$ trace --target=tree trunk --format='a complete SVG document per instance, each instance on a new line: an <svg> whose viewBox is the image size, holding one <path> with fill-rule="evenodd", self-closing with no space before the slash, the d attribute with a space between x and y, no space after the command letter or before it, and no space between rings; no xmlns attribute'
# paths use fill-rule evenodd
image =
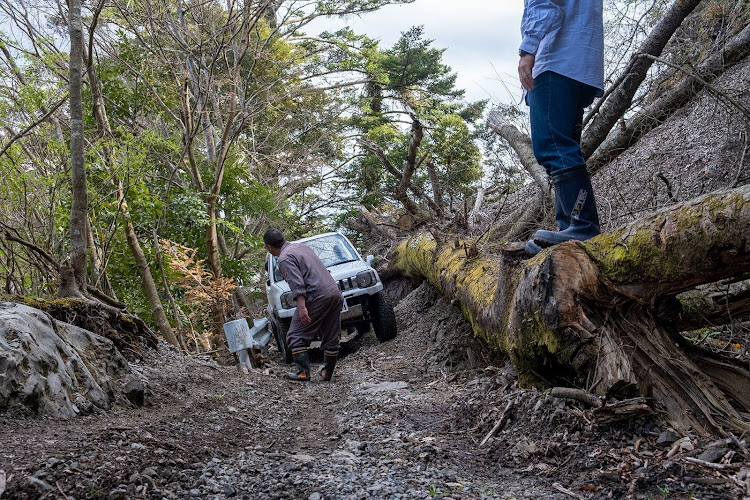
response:
<svg viewBox="0 0 750 500"><path fill-rule="evenodd" d="M84 134L81 85L82 76L83 42L81 11L81 0L70 0L69 16L70 56L69 72L71 132L70 141L72 200L70 215L70 264L73 281L60 289L59 293L66 295L81 295L86 285L87 245L86 227L87 221L88 201L84 155Z"/></svg>
<svg viewBox="0 0 750 500"><path fill-rule="evenodd" d="M584 158L588 158L602 143L618 121L628 110L641 84L646 78L649 69L653 63L652 59L641 57L641 53L659 57L672 36L682 23L695 9L702 0L676 0L671 6L640 47L638 51L632 56L629 64L625 69L619 79L619 84L614 87L610 93L596 106L594 110L604 110L591 120L586 129L586 135L582 138L581 147Z"/></svg>
<svg viewBox="0 0 750 500"><path fill-rule="evenodd" d="M180 345L169 323L165 313L154 281L148 263L137 236L129 214L126 209L122 211L125 218L125 233L128 245L136 261L136 265L144 288L144 290L159 331L165 340L179 349ZM122 193L122 185L118 178L118 194Z"/></svg>
<svg viewBox="0 0 750 500"><path fill-rule="evenodd" d="M153 228L153 243L157 261L162 280L162 285L170 306L175 323L177 332L175 335L178 343L178 347L187 352L187 349L184 340L183 324L182 319L173 295L170 290L164 266L164 261L161 248L159 244L158 232L157 228Z"/></svg>
<svg viewBox="0 0 750 500"><path fill-rule="evenodd" d="M538 186L544 192L550 192L550 182L543 167L537 163L533 150L530 136L522 132L505 118L496 110L492 110L489 115L487 124L494 132L506 141L517 154L522 165Z"/></svg>
<svg viewBox="0 0 750 500"><path fill-rule="evenodd" d="M159 331L165 340L179 349L180 345L165 314L150 268L135 231L125 200L125 192L122 182L114 168L114 153L113 148L105 144L103 148L106 162L112 171L112 179L115 186L115 192L123 214L125 218L125 225L124 229L127 243L136 261L136 265L143 285L145 294ZM92 111L97 123L98 132L106 140L110 140L113 135L102 95L100 82L93 65L93 54L90 50L87 55L87 72L92 93ZM96 20L104 4L100 1L90 29L89 38L93 39L93 31L96 26ZM92 252L96 250L92 248Z"/></svg>
<svg viewBox="0 0 750 500"><path fill-rule="evenodd" d="M592 156L587 159L589 170L594 173L616 158L652 130L662 123L704 88L705 84L713 81L728 69L746 57L750 54L750 24L738 34L720 51L703 61L696 69L694 75L686 75L668 92L631 118L627 120L623 128L615 128Z"/></svg>
<svg viewBox="0 0 750 500"><path fill-rule="evenodd" d="M435 163L432 161L427 161L426 164L429 178L433 193L433 199L436 205L439 207L440 211L437 215L442 215L443 207L443 192L439 177L437 171Z"/></svg>
<svg viewBox="0 0 750 500"><path fill-rule="evenodd" d="M510 218L515 222L509 231L501 235L493 235L492 239L506 243L526 234L533 223L538 221L544 212L551 210L554 205L554 191L545 170L536 160L531 143L531 138L522 132L494 109L488 116L488 125L493 131L507 142L516 153L523 167L532 178L539 189L534 198Z"/></svg>
<svg viewBox="0 0 750 500"><path fill-rule="evenodd" d="M651 398L654 406L665 412L674 426L723 435L732 431L750 431L750 372L746 367L691 345L679 334L674 321L682 313L676 295L696 286L750 273L750 185L733 190L715 193L661 211L586 242L568 242L541 253L527 261L521 252L506 250L503 255L468 258L459 242L439 247L428 233L416 236L398 246L394 268L408 275L426 277L445 294L458 300L474 331L494 348L509 354L524 385L547 385L561 379L577 381L579 385L600 395L630 397L638 393Z"/></svg>

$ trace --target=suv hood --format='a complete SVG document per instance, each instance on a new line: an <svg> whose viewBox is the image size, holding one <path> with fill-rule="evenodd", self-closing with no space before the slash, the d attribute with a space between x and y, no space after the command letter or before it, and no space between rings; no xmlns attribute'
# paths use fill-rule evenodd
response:
<svg viewBox="0 0 750 500"><path fill-rule="evenodd" d="M358 273L369 269L366 263L360 260L356 261L339 264L328 268L329 271L335 280L338 280L354 276Z"/></svg>
<svg viewBox="0 0 750 500"><path fill-rule="evenodd" d="M335 281L337 281L355 276L358 273L370 269L364 261L360 260L356 261L344 263L329 267L328 269ZM286 281L279 281L274 284L284 292L290 291L290 287Z"/></svg>

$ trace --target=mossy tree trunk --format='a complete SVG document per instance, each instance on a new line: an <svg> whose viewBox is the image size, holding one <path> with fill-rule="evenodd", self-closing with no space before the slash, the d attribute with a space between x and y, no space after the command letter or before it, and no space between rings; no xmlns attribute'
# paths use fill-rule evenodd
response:
<svg viewBox="0 0 750 500"><path fill-rule="evenodd" d="M549 385L572 379L580 386L601 395L627 397L639 394L650 397L656 410L665 412L674 426L723 435L728 432L750 430L750 371L744 366L689 345L678 332L686 326L677 294L717 280L746 279L750 270L750 185L735 190L715 193L663 210L586 242L569 242L549 249L526 261L522 251L503 250L492 256L484 252L473 257L469 244L455 241L439 245L430 234L419 234L402 243L396 251L395 268L406 275L426 277L445 294L458 300L477 335L485 339L491 347L509 354L524 385Z"/></svg>
<svg viewBox="0 0 750 500"><path fill-rule="evenodd" d="M58 293L61 297L72 296L82 297L87 285L86 269L87 259L87 240L88 200L84 151L84 130L82 100L82 59L83 41L80 0L71 0L69 11L70 58L69 69L70 137L71 179L71 205L69 221L70 243L70 265L66 267Z"/></svg>

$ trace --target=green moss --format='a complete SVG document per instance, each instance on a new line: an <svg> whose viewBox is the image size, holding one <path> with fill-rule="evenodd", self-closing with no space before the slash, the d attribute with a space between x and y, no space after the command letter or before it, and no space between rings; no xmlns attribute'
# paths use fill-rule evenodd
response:
<svg viewBox="0 0 750 500"><path fill-rule="evenodd" d="M643 226L638 229L620 229L602 235L587 243L588 250L597 261L603 274L616 283L632 283L652 281L668 281L683 274L686 268L691 268L709 256L716 246L716 238L705 237L703 224L712 224L711 232L731 231L748 201L743 193L738 192L730 195L718 194L708 196L694 203L681 206L667 212L656 215L648 226ZM667 234L663 234L663 227L668 229Z"/></svg>
<svg viewBox="0 0 750 500"><path fill-rule="evenodd" d="M681 230L687 230L699 224L702 218L703 214L701 207L697 206L686 205L681 207L673 214L671 218L675 219L677 223L677 227Z"/></svg>
<svg viewBox="0 0 750 500"><path fill-rule="evenodd" d="M520 373L531 373L536 370L550 357L561 350L560 338L547 326L540 309L533 315L525 318L512 339L508 334L508 325L514 299L514 291L524 274L524 269L513 266L502 269L499 261L487 256L467 257L463 242L449 243L439 249L432 237L421 235L399 245L395 262L396 267L407 274L424 276L443 293L453 295L460 299L462 312L469 322L475 335L487 342L493 350L511 354ZM503 300L502 318L483 318L479 315L492 310L493 300ZM501 298L497 296L501 272L505 289ZM489 325L498 325L494 329Z"/></svg>
<svg viewBox="0 0 750 500"><path fill-rule="evenodd" d="M20 297L16 297L16 301L24 304L30 307L45 311L54 310L65 310L75 312L88 305L88 301L78 298L45 298L26 296L22 296Z"/></svg>

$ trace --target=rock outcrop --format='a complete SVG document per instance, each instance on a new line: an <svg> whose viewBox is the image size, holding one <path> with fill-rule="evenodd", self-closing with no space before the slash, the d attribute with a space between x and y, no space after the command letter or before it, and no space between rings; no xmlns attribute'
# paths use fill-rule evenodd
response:
<svg viewBox="0 0 750 500"><path fill-rule="evenodd" d="M36 412L62 418L67 418L99 409L108 409L120 396L116 385L119 378L130 373L128 362L108 339L72 325L56 320L45 312L20 304L4 301L0 306L0 409L24 406Z"/></svg>

